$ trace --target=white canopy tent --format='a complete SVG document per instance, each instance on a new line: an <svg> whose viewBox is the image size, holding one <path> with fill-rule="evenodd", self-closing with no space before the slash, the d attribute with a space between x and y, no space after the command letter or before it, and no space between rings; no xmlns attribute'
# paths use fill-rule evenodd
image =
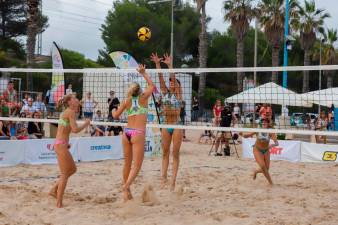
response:
<svg viewBox="0 0 338 225"><path fill-rule="evenodd" d="M249 89L228 98L225 100L229 103L246 103L250 104L255 103L263 103L279 105L290 106L294 106L311 107L312 103L305 101L301 95L280 86L272 82L270 82L259 86L255 88Z"/></svg>
<svg viewBox="0 0 338 225"><path fill-rule="evenodd" d="M332 88L320 90L315 91L302 94L303 99L314 104L320 105L322 106L331 107L332 104L337 107L338 105L338 87L334 88Z"/></svg>

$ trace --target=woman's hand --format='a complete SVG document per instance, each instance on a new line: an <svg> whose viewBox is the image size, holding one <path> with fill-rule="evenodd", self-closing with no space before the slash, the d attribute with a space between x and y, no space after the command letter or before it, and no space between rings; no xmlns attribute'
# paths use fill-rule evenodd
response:
<svg viewBox="0 0 338 225"><path fill-rule="evenodd" d="M139 67L137 69L138 73L139 73L143 75L145 75L146 71L145 73L145 65L141 64L139 64Z"/></svg>
<svg viewBox="0 0 338 225"><path fill-rule="evenodd" d="M156 64L160 64L160 62L164 59L159 57L158 57L157 53L152 53L150 57L150 60L154 62Z"/></svg>
<svg viewBox="0 0 338 225"><path fill-rule="evenodd" d="M168 67L169 69L172 65L171 64L171 56L167 54L164 54L163 58L164 57L163 63L165 63Z"/></svg>

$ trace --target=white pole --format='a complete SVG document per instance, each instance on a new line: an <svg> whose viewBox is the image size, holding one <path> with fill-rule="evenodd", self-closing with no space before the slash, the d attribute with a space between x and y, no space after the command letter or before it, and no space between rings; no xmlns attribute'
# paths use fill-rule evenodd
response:
<svg viewBox="0 0 338 225"><path fill-rule="evenodd" d="M322 37L320 40L320 62L319 62L321 66L322 64ZM321 74L322 72L320 68L319 73L319 92L321 89L321 81L322 83L321 79L322 81ZM318 115L320 114L321 110L321 105L319 104L318 107ZM319 103L320 103L320 95L319 97Z"/></svg>

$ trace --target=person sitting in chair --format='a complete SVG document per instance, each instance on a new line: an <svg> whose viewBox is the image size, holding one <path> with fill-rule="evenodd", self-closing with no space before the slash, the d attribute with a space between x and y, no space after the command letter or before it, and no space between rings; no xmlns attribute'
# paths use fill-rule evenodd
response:
<svg viewBox="0 0 338 225"><path fill-rule="evenodd" d="M225 146L224 149L224 156L229 156L230 154L229 138L230 139L232 138L231 133L232 132L225 132L221 131L223 132L218 132L216 136L215 149L215 156L222 156L222 154L218 152L218 149L221 142L223 142ZM220 120L220 127L230 127L232 122L234 118L234 116L231 111L229 106L227 106L221 111Z"/></svg>

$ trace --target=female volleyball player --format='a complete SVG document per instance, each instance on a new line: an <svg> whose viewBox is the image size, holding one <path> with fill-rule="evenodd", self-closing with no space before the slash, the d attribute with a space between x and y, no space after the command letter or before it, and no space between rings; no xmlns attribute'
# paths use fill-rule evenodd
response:
<svg viewBox="0 0 338 225"><path fill-rule="evenodd" d="M159 73L160 87L163 97L162 101L163 103L163 112L165 119L166 124L171 124L175 125L179 124L180 114L180 110L182 102L182 90L180 82L176 78L174 73L170 73L169 84L169 88L166 86L164 78L162 73ZM169 128L167 129L162 129L162 146L163 150L162 159L162 188L167 182L167 173L169 162L170 145L173 143L173 173L170 190L173 191L175 187L179 164L179 153L182 142L183 136L182 130L178 129ZM164 60L158 57L157 53L151 55L151 59L155 64L157 69L160 69L161 67L160 63L162 62L166 64L168 68L172 69L171 60L171 56L167 55L164 55Z"/></svg>
<svg viewBox="0 0 338 225"><path fill-rule="evenodd" d="M259 133L253 132L255 133L251 133L243 135L240 133L244 138L253 137L251 136L256 135L256 141L253 147L253 153L256 161L259 166L259 169L256 169L253 174L253 179L255 180L258 173L263 173L264 177L265 176L271 186L273 183L271 177L269 173L270 163L270 154L269 150L273 147L278 146L278 142L276 134L272 134L259 132ZM269 119L266 119L262 120L262 128L272 128L272 123ZM270 139L274 140L274 144L270 144Z"/></svg>
<svg viewBox="0 0 338 225"><path fill-rule="evenodd" d="M127 126L124 130L124 134L122 138L122 142L124 151L123 183L123 194L124 202L133 198L130 189L132 183L136 177L138 173L141 168L144 156L144 151L146 126L148 109L148 100L151 95L155 87L148 74L146 73L144 65L139 65L139 67L137 70L144 78L147 82L148 86L143 93L139 84L137 83L132 83L129 88L127 98L121 105L117 110L112 112L113 119L118 119L121 114L126 110L128 117L128 122ZM132 169L131 166L134 158L134 166Z"/></svg>
<svg viewBox="0 0 338 225"><path fill-rule="evenodd" d="M56 138L53 147L57 155L58 163L60 170L61 174L59 179L50 191L50 195L57 199L57 207L61 208L63 206L62 201L67 182L69 177L76 172L76 166L71 154L69 151L70 146L69 143L69 137L71 132L78 133L87 127L90 123L89 119L86 120L83 125L79 126L76 123L76 114L79 110L79 100L70 94L71 95L66 95L63 99L63 103L66 109L61 113L60 118L58 122L58 128Z"/></svg>

